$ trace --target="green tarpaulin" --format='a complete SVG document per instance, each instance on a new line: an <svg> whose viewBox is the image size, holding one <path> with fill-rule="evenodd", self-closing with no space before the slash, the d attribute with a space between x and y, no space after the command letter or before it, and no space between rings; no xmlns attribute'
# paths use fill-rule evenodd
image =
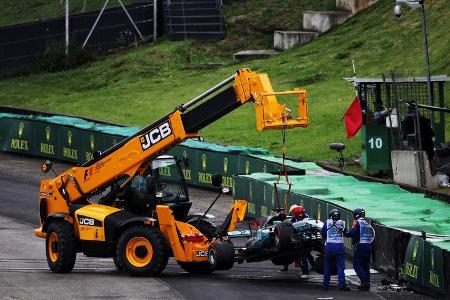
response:
<svg viewBox="0 0 450 300"><path fill-rule="evenodd" d="M439 239L450 239L450 205L434 199L426 198L424 194L408 192L393 184L388 184L360 181L350 176L339 175L335 176L307 175L305 176L290 176L289 180L293 184L291 189L293 193L304 195L326 201L340 206L350 210L360 207L365 208L367 216L387 226L404 230L419 232L424 231L436 241L432 243L450 251L450 241L439 241ZM273 186L276 176L260 173L255 173L250 175L240 176L263 182L269 186ZM280 189L287 189L287 184L279 184Z"/></svg>

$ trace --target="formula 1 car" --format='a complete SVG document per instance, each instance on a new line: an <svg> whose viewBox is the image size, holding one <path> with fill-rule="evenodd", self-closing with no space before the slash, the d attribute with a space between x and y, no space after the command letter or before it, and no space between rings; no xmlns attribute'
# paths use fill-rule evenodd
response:
<svg viewBox="0 0 450 300"><path fill-rule="evenodd" d="M264 225L255 232L251 230L232 231L227 234L230 239L243 238L247 238L245 246L236 248L238 263L271 260L274 265L283 265L293 263L300 255L309 253L313 250L323 253L323 243L320 231L323 225L322 221L306 218L302 221L291 223L291 217L279 212L277 215L270 217Z"/></svg>

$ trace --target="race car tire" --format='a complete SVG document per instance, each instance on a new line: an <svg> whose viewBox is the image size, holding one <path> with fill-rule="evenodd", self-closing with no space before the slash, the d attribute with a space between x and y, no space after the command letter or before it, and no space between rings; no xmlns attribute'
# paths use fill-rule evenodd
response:
<svg viewBox="0 0 450 300"><path fill-rule="evenodd" d="M295 261L295 257L291 256L285 256L281 257L275 257L271 259L271 262L275 265L287 265L291 264Z"/></svg>
<svg viewBox="0 0 450 300"><path fill-rule="evenodd" d="M275 241L274 246L276 250L281 251L287 250L290 249L291 245L291 238L294 233L294 229L291 223L287 222L281 222L283 223L276 224L274 229L275 237Z"/></svg>
<svg viewBox="0 0 450 300"><path fill-rule="evenodd" d="M325 255L320 254L317 258L316 258L313 266L313 270L317 272L319 274L323 274L324 272L324 265ZM330 271L331 275L337 275L337 270L335 260L333 260L331 264L331 266Z"/></svg>
<svg viewBox="0 0 450 300"><path fill-rule="evenodd" d="M208 253L208 261L211 266L216 270L227 270L232 268L234 264L234 248L231 242L225 241L221 241L213 243L209 246Z"/></svg>

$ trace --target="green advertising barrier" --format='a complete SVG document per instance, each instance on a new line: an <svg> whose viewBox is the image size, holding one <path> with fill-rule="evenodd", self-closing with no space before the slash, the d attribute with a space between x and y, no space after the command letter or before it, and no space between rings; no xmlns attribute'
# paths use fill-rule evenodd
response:
<svg viewBox="0 0 450 300"><path fill-rule="evenodd" d="M417 236L412 236L409 242L406 252L403 273L406 280L418 285L427 287L442 294L445 293L443 253L441 248L435 246L431 243L422 239L424 238Z"/></svg>
<svg viewBox="0 0 450 300"><path fill-rule="evenodd" d="M424 243L422 237L412 236L410 240L406 251L404 268L403 273L406 280L414 283L420 285L424 285L423 270L424 247Z"/></svg>
<svg viewBox="0 0 450 300"><path fill-rule="evenodd" d="M122 140L138 131L138 128L113 125L75 117L56 115L41 115L24 111L24 114L12 113L0 113L0 150L9 151L66 161L77 164L82 164L91 159L95 150L104 151ZM281 158L274 157L267 150L259 148L237 147L231 147L190 139L176 146L167 153L171 155L187 158L190 163L182 169L188 184L195 186L212 188L211 179L216 172L223 175L223 186L232 188L234 183L233 174L250 174L256 172L278 172L281 167ZM299 170L297 163L289 161L288 170ZM160 175L170 179L174 173L168 170ZM314 165L309 166L313 168L318 166Z"/></svg>
<svg viewBox="0 0 450 300"><path fill-rule="evenodd" d="M26 154L35 154L37 147L35 142L36 140L36 134L33 122L24 120L19 120L10 123L10 130L9 134L4 137L6 141L6 151L21 153Z"/></svg>
<svg viewBox="0 0 450 300"><path fill-rule="evenodd" d="M255 149L259 157L253 157L250 151L245 151L252 148L236 147L227 147L220 145L194 140L187 140L169 151L168 154L178 157L188 158L189 166L182 168L187 182L192 185L210 188L212 187L211 180L212 176L217 173L223 175L223 186L232 188L234 183L233 175L240 174L249 174L257 172L278 172L282 166L278 161L274 161L273 155L261 155L263 149ZM290 170L298 170L298 167L289 167ZM269 160L261 159L266 156Z"/></svg>
<svg viewBox="0 0 450 300"><path fill-rule="evenodd" d="M445 284L443 256L443 250L429 242L425 241L424 246L424 260L423 258L424 265L424 273L425 285L434 290L440 290L441 294L445 294Z"/></svg>
<svg viewBox="0 0 450 300"><path fill-rule="evenodd" d="M0 149L3 151L14 152L37 156L57 159L71 162L81 164L92 158L92 154L94 150L104 151L123 139L125 137L111 135L65 126L33 120L5 118L0 118Z"/></svg>
<svg viewBox="0 0 450 300"><path fill-rule="evenodd" d="M39 153L40 156L52 158L58 158L59 153L58 149L60 149L60 141L58 132L58 128L54 125L34 122L33 126L35 131L35 137L38 142L35 146L36 146L35 151Z"/></svg>
<svg viewBox="0 0 450 300"><path fill-rule="evenodd" d="M7 141L8 139L7 137L10 135L11 131L10 127L11 125L11 120L9 119L4 119L0 118L0 150L3 151L7 151L8 145Z"/></svg>

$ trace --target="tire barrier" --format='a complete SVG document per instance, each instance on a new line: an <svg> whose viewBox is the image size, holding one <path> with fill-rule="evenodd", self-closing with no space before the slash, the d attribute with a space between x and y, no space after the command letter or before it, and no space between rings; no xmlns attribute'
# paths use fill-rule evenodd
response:
<svg viewBox="0 0 450 300"><path fill-rule="evenodd" d="M371 221L376 232L376 238L373 245L374 250L372 260L373 265L378 269L397 279L403 278L410 283L419 291L434 295L443 295L449 293L449 258L450 242L447 229L450 206L434 199L427 199L429 208L426 212L433 221L433 226L424 222L420 216L421 207L416 204L414 197L423 197L423 195L410 193L402 190L392 185L354 181L352 177L339 175L333 176L289 176L292 185L290 194L286 183L279 183L276 190L273 184L276 180L276 175L257 173L256 174L235 176L234 199L248 199L248 217L258 220L274 213L274 209L281 207L289 207L293 204L303 205L309 216L322 220L327 219L328 211L335 208L340 210L342 218L350 227L353 221L352 210L360 206L365 207L367 216L372 217ZM397 208L393 203L397 199L394 192L396 188L399 195L410 202L410 207ZM370 194L371 188L378 193L379 200L371 205L363 202L370 200ZM346 252L351 255L353 250L350 239L345 239ZM424 240L415 226L422 227L428 231L425 237L430 240ZM417 215L416 224L409 224L408 213ZM389 217L384 219L378 216L386 215L387 206L390 212Z"/></svg>

